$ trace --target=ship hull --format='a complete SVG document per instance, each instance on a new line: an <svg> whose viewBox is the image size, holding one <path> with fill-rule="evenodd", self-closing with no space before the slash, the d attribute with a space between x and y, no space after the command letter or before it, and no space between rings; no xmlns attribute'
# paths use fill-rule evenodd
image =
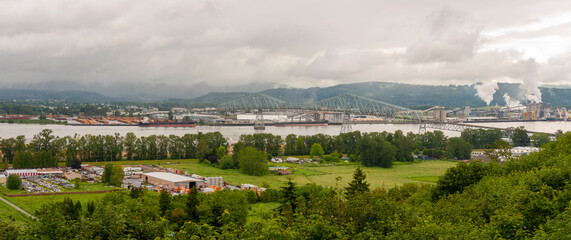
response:
<svg viewBox="0 0 571 240"><path fill-rule="evenodd" d="M192 122L194 123L139 123L138 127L184 127L196 127L196 123Z"/></svg>
<svg viewBox="0 0 571 240"><path fill-rule="evenodd" d="M326 126L329 124L326 122L276 122L275 125L276 127L295 126L308 126L306 127L313 126Z"/></svg>

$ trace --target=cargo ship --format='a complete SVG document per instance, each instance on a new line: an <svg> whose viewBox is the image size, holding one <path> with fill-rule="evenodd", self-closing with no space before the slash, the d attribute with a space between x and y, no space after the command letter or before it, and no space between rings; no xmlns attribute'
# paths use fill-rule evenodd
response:
<svg viewBox="0 0 571 240"><path fill-rule="evenodd" d="M292 122L275 122L275 126L277 127L290 126L327 126L328 124L329 123L325 120L321 121L310 121Z"/></svg>
<svg viewBox="0 0 571 240"><path fill-rule="evenodd" d="M138 126L143 127L196 127L196 122L139 122Z"/></svg>

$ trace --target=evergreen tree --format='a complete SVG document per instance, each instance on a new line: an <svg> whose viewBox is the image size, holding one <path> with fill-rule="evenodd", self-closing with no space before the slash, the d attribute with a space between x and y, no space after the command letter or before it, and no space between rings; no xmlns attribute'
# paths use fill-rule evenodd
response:
<svg viewBox="0 0 571 240"><path fill-rule="evenodd" d="M359 194L370 191L369 190L369 185L370 184L365 181L366 175L359 166L358 166L353 175L353 179L349 184L349 185L346 189L346 196L347 198L351 198L356 195Z"/></svg>
<svg viewBox="0 0 571 240"><path fill-rule="evenodd" d="M166 189L162 189L159 199L159 207L162 215L164 215L170 210L171 206L171 197L167 190Z"/></svg>
<svg viewBox="0 0 571 240"><path fill-rule="evenodd" d="M290 209L293 211L295 211L296 204L296 200L298 196L297 192L297 188L294 182L292 182L290 178L286 184L286 186L281 188L280 196L280 200L282 212L285 209Z"/></svg>
<svg viewBox="0 0 571 240"><path fill-rule="evenodd" d="M143 189L142 188L132 187L130 190L129 196L134 199L141 197L144 195Z"/></svg>
<svg viewBox="0 0 571 240"><path fill-rule="evenodd" d="M82 164L81 160L80 160L76 158L71 161L71 165L70 167L74 169L80 169L81 167L81 162Z"/></svg>
<svg viewBox="0 0 571 240"><path fill-rule="evenodd" d="M87 213L90 215L92 215L95 210L95 205L94 201L90 201L89 203L88 201L87 208Z"/></svg>
<svg viewBox="0 0 571 240"><path fill-rule="evenodd" d="M192 187L187 197L186 204L185 212L187 213L188 220L190 220L194 222L198 222L199 220L199 215L198 210L197 208L200 203L198 197L198 192L196 188L197 187Z"/></svg>

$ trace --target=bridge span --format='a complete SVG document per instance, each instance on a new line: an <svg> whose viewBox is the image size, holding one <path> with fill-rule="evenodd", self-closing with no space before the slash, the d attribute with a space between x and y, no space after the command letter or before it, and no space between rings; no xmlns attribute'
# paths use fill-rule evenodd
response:
<svg viewBox="0 0 571 240"><path fill-rule="evenodd" d="M510 137L513 133L514 128L512 127L506 128L496 127L477 125L468 124L459 122L442 122L426 121L422 121L419 128L419 132L423 133L428 128L444 130L461 132L467 129L498 129L502 131L504 137ZM553 133L548 133L536 131L532 131L526 130L527 134L531 135L535 133L542 133L547 134L553 138L557 135Z"/></svg>
<svg viewBox="0 0 571 240"><path fill-rule="evenodd" d="M267 111L282 110L301 110L342 112L344 115L341 127L341 133L351 132L352 131L350 114L369 115L383 117L385 120L416 123L420 123L419 132L425 132L427 128L455 131L462 131L468 128L479 129L500 129L506 136L510 136L514 128L502 128L485 126L471 125L462 123L442 122L436 122L432 116L427 116L427 111L418 111L373 99L349 93L345 93L316 102L288 102L260 93L254 93L244 97L221 104L217 107L219 111L230 113L240 111L252 112L256 114L256 120L253 127L257 130L261 130L265 129L263 117L263 112ZM537 133L533 131L526 131L530 134ZM556 134L548 133L551 137Z"/></svg>

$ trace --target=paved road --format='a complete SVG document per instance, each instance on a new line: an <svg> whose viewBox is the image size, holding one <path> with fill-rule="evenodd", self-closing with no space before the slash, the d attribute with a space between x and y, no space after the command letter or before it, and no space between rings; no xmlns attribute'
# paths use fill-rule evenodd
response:
<svg viewBox="0 0 571 240"><path fill-rule="evenodd" d="M3 201L17 210L32 218L36 220L38 220L38 219L22 209L18 207L10 202L6 200L0 196L0 200L2 200Z"/></svg>

